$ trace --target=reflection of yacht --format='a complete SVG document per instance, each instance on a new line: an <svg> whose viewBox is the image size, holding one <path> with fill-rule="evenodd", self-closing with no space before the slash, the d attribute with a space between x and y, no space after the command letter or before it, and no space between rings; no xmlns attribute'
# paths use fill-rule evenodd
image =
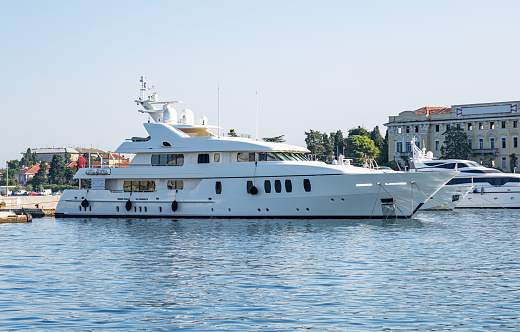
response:
<svg viewBox="0 0 520 332"><path fill-rule="evenodd" d="M445 187L457 187L461 188L465 186L472 189L465 197L461 197L460 201L455 208L520 208L520 174L510 173L504 173L498 170L485 167L473 161L463 160L434 160L430 151L427 155L413 144L414 150L414 156L411 160L417 172L427 172L460 171Z"/></svg>
<svg viewBox="0 0 520 332"><path fill-rule="evenodd" d="M308 218L381 217L409 217L432 195L454 176L457 172L435 173L418 173L388 172L345 165L331 165L305 159L307 149L286 144L266 142L234 137L219 137L209 131L220 128L208 126L205 116L196 126L191 110L184 110L177 116L171 102L158 102L156 93L145 100L146 83L143 76L141 80L141 97L136 102L145 108L141 112L148 113L156 123L144 123L148 137L135 137L121 144L115 152L136 154L127 168L88 168L78 170L75 179L91 179L91 190L68 190L63 193L56 209L56 216L155 217L251 217L255 218L278 217Z"/></svg>

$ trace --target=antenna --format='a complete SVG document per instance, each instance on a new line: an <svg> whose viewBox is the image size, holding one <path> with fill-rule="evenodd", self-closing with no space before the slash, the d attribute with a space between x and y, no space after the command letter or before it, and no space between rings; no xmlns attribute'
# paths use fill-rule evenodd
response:
<svg viewBox="0 0 520 332"><path fill-rule="evenodd" d="M256 65L256 141L258 141L258 60L257 58Z"/></svg>
<svg viewBox="0 0 520 332"><path fill-rule="evenodd" d="M220 93L219 78L220 68L219 53L217 49L218 70L217 77L217 86L218 98L217 96L218 102L218 138L220 138Z"/></svg>

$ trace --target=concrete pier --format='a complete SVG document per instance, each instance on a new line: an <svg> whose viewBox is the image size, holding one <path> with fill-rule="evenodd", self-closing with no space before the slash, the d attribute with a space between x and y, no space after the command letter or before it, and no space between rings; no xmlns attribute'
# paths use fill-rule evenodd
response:
<svg viewBox="0 0 520 332"><path fill-rule="evenodd" d="M4 223L7 222L28 222L26 213L37 218L47 216L53 216L60 196L0 196L0 202L5 202L6 204L5 208L0 209L0 222ZM11 211L9 216L5 213ZM13 218L12 213L17 216Z"/></svg>

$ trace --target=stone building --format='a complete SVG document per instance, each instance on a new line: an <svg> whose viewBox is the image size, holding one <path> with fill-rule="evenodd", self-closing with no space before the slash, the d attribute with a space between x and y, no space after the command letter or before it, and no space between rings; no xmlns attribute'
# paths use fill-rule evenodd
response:
<svg viewBox="0 0 520 332"><path fill-rule="evenodd" d="M396 116L389 116L389 122L384 125L388 127L389 160L394 160L402 165L411 155L411 141L414 136L419 147L433 152L434 158L441 157L440 149L444 142L443 133L451 126L463 128L467 135L470 149L470 159L485 165L499 168L504 171L513 172L518 166L518 157L520 153L519 144L519 130L520 114L517 109L520 101L507 102L457 105L449 107L425 107L412 111L405 111Z"/></svg>

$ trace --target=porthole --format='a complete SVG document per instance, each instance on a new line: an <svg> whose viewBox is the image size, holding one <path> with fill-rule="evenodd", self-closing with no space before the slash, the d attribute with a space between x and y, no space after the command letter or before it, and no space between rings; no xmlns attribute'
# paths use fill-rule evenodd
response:
<svg viewBox="0 0 520 332"><path fill-rule="evenodd" d="M159 207L159 212L162 212L162 207Z"/></svg>
<svg viewBox="0 0 520 332"><path fill-rule="evenodd" d="M341 197L341 201L344 201L346 199L342 198Z"/></svg>
<svg viewBox="0 0 520 332"><path fill-rule="evenodd" d="M334 198L331 198L331 201L334 201Z"/></svg>
<svg viewBox="0 0 520 332"><path fill-rule="evenodd" d="M275 180L275 192L277 193L281 193L282 188L281 183L281 181L279 180Z"/></svg>
<svg viewBox="0 0 520 332"><path fill-rule="evenodd" d="M214 210L214 208L211 208L212 213Z"/></svg>
<svg viewBox="0 0 520 332"><path fill-rule="evenodd" d="M137 210L137 209L134 205L134 212L138 211Z"/></svg>
<svg viewBox="0 0 520 332"><path fill-rule="evenodd" d="M231 212L231 208L228 208L228 211Z"/></svg>
<svg viewBox="0 0 520 332"><path fill-rule="evenodd" d="M90 205L89 207L89 211L91 211L92 207Z"/></svg>
<svg viewBox="0 0 520 332"><path fill-rule="evenodd" d="M145 206L144 211L147 212L147 207L146 208Z"/></svg>
<svg viewBox="0 0 520 332"><path fill-rule="evenodd" d="M270 209L266 208L266 211L269 212L269 210Z"/></svg>
<svg viewBox="0 0 520 332"><path fill-rule="evenodd" d="M81 211L82 207L83 206L79 206L79 211Z"/></svg>
<svg viewBox="0 0 520 332"><path fill-rule="evenodd" d="M299 208L296 208L296 211L299 211Z"/></svg>
<svg viewBox="0 0 520 332"><path fill-rule="evenodd" d="M142 207L139 207L139 212L142 212Z"/></svg>
<svg viewBox="0 0 520 332"><path fill-rule="evenodd" d="M309 208L306 208L307 211L309 211Z"/></svg>
<svg viewBox="0 0 520 332"><path fill-rule="evenodd" d="M116 206L116 211L119 212L119 206Z"/></svg>
<svg viewBox="0 0 520 332"><path fill-rule="evenodd" d="M304 179L303 182L304 189L306 192L310 192L311 190L311 184L309 179Z"/></svg>

